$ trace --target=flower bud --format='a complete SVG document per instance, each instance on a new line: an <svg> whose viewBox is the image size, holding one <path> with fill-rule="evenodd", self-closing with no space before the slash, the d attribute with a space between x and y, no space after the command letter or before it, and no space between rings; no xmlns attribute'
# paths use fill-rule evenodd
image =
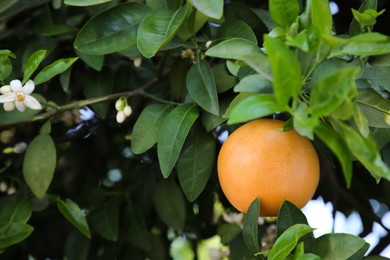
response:
<svg viewBox="0 0 390 260"><path fill-rule="evenodd" d="M117 100L115 104L115 107L117 111L122 111L125 105L125 104L122 98L121 98Z"/></svg>
<svg viewBox="0 0 390 260"><path fill-rule="evenodd" d="M127 105L127 106L124 107L123 111L126 117L130 116L132 113L132 108L131 107Z"/></svg>
<svg viewBox="0 0 390 260"><path fill-rule="evenodd" d="M125 113L122 111L118 111L117 115L116 116L116 121L119 123L123 123L125 121L126 117Z"/></svg>

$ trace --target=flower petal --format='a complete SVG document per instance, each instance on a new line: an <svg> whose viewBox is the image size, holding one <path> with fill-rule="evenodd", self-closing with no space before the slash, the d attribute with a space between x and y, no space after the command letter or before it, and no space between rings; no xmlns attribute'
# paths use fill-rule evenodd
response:
<svg viewBox="0 0 390 260"><path fill-rule="evenodd" d="M38 100L32 96L30 95L26 95L24 101L23 100L24 105L30 108L35 110L39 110L43 108L42 107Z"/></svg>
<svg viewBox="0 0 390 260"><path fill-rule="evenodd" d="M12 92L11 87L8 85L4 85L6 86L2 86L0 89L0 93L2 94L6 94Z"/></svg>
<svg viewBox="0 0 390 260"><path fill-rule="evenodd" d="M4 103L3 107L5 111L11 111L15 109L15 103L13 102L6 102L8 103Z"/></svg>
<svg viewBox="0 0 390 260"><path fill-rule="evenodd" d="M24 85L22 89L23 89L24 94L29 95L27 94L31 94L34 91L35 87L35 85L33 81L32 80L28 80L25 85Z"/></svg>
<svg viewBox="0 0 390 260"><path fill-rule="evenodd" d="M12 80L10 83L11 88L13 92L23 91L22 90L22 84L20 80Z"/></svg>
<svg viewBox="0 0 390 260"><path fill-rule="evenodd" d="M16 99L16 94L12 92L11 93L3 94L5 95L0 95L0 103L14 102Z"/></svg>
<svg viewBox="0 0 390 260"><path fill-rule="evenodd" d="M26 107L24 103L20 101L15 101L16 108L20 111L22 112L24 111Z"/></svg>

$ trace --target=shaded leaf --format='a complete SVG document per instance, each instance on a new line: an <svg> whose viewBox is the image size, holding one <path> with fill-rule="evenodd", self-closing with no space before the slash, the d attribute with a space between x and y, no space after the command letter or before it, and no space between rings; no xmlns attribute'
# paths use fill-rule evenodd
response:
<svg viewBox="0 0 390 260"><path fill-rule="evenodd" d="M112 1L113 0L65 0L64 3L64 4L74 6L88 6L95 5Z"/></svg>
<svg viewBox="0 0 390 260"><path fill-rule="evenodd" d="M90 246L90 240L77 231L75 231L70 233L67 239L64 248L65 246L65 252L64 252L66 259L83 260L87 260L88 258L88 254Z"/></svg>
<svg viewBox="0 0 390 260"><path fill-rule="evenodd" d="M212 71L216 86L217 90L217 93L222 93L234 87L237 83L237 78L231 74L229 72L225 63L221 63L223 64L218 64L212 67Z"/></svg>
<svg viewBox="0 0 390 260"><path fill-rule="evenodd" d="M161 126L159 133L158 139L157 152L161 170L164 177L167 178L170 174L172 170L175 165L183 146L185 140L193 124L199 115L199 112L194 104L184 104L177 107L170 112L165 118Z"/></svg>
<svg viewBox="0 0 390 260"><path fill-rule="evenodd" d="M134 126L131 139L131 147L132 151L136 154L140 154L147 151L149 149L158 142L158 135L162 124L166 116L169 112L171 110L170 106L165 105L161 104L152 104L144 109L138 118Z"/></svg>
<svg viewBox="0 0 390 260"><path fill-rule="evenodd" d="M253 42L253 43L257 44L257 39L255 34L250 26L242 20L235 19L233 20L226 20L221 26L218 31L216 38L219 39L224 39L239 38L246 39Z"/></svg>
<svg viewBox="0 0 390 260"><path fill-rule="evenodd" d="M234 91L237 92L246 92L261 93L265 93L270 94L273 92L272 89L272 82L271 82L263 77L262 75L258 74L253 74L245 77L241 79L239 83L234 87Z"/></svg>
<svg viewBox="0 0 390 260"><path fill-rule="evenodd" d="M126 232L128 235L129 242L133 245L142 250L150 251L152 247L151 240L151 236L149 232L145 221L145 217L142 211L136 204L132 203L127 206L124 211L125 223L126 228Z"/></svg>
<svg viewBox="0 0 390 260"><path fill-rule="evenodd" d="M26 198L19 198L21 199L16 199L7 204L1 211L0 214L0 223L23 223L23 224L27 223L27 222L31 216L32 212L32 205L31 201Z"/></svg>
<svg viewBox="0 0 390 260"><path fill-rule="evenodd" d="M278 25L282 27L289 27L295 20L299 13L299 2L296 0L287 1L283 0L270 0L269 2L269 6L270 14L274 22Z"/></svg>
<svg viewBox="0 0 390 260"><path fill-rule="evenodd" d="M183 230L185 222L186 215L185 208L185 200L183 195L180 189L177 184L172 181L162 181L155 187L153 195L153 203L156 210L161 220L167 225L179 231Z"/></svg>
<svg viewBox="0 0 390 260"><path fill-rule="evenodd" d="M178 177L183 191L189 201L194 201L204 189L208 181L210 175L213 169L215 157L216 145L214 138L204 130L201 126L197 125L187 139L183 150L180 155L177 164Z"/></svg>
<svg viewBox="0 0 390 260"><path fill-rule="evenodd" d="M284 232L290 227L296 224L304 224L308 225L307 219L303 212L292 203L288 201L284 201L280 209L277 221L277 237L280 237L282 234Z"/></svg>
<svg viewBox="0 0 390 260"><path fill-rule="evenodd" d="M73 225L83 234L87 237L91 238L90 230L85 217L84 214L80 208L76 203L69 199L64 200L66 201L61 200L57 200L57 206L63 216Z"/></svg>
<svg viewBox="0 0 390 260"><path fill-rule="evenodd" d="M56 152L55 145L51 137L47 134L40 134L33 139L30 143L26 151L23 164L23 170L24 178L27 184L36 197L41 200L43 199L50 184L52 180L54 173L56 165Z"/></svg>
<svg viewBox="0 0 390 260"><path fill-rule="evenodd" d="M0 223L0 249L3 249L7 247L18 243L22 241L28 237L33 231L33 227L29 225L22 223Z"/></svg>
<svg viewBox="0 0 390 260"><path fill-rule="evenodd" d="M218 100L217 91L214 79L213 74L207 62L203 60L199 60L190 68L187 74L186 81L186 86L190 96L196 103L208 112L217 115L219 114L219 107Z"/></svg>
<svg viewBox="0 0 390 260"><path fill-rule="evenodd" d="M117 241L118 236L119 222L119 209L117 204L113 202L107 203L91 212L89 216L91 228L98 234L105 239L112 241Z"/></svg>
<svg viewBox="0 0 390 260"><path fill-rule="evenodd" d="M152 57L173 38L180 26L183 22L186 17L189 8L187 4L179 9L175 12L167 10L160 10L152 12L144 18L140 24L138 31L137 40L137 45L139 50L145 57L150 58Z"/></svg>
<svg viewBox="0 0 390 260"><path fill-rule="evenodd" d="M137 34L139 25L144 17L150 12L150 9L145 5L133 2L117 5L98 14L90 19L79 31L76 37L74 44L75 49L91 54L98 55L102 55L126 49L137 44Z"/></svg>
<svg viewBox="0 0 390 260"><path fill-rule="evenodd" d="M258 198L256 198L251 204L248 209L244 222L242 232L245 243L251 252L254 253L261 251L259 244L258 235L258 221L260 209L260 202Z"/></svg>
<svg viewBox="0 0 390 260"><path fill-rule="evenodd" d="M12 64L8 56L2 55L0 55L0 80L5 80L11 74L12 70Z"/></svg>

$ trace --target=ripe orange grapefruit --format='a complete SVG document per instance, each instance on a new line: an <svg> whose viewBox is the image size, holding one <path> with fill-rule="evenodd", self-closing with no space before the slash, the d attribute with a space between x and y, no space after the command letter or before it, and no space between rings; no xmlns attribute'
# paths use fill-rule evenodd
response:
<svg viewBox="0 0 390 260"><path fill-rule="evenodd" d="M222 145L218 158L218 176L222 190L231 204L240 211L245 213L256 197L260 199L260 216L277 216L283 201L288 200L301 209L312 198L319 182L319 160L315 149L310 140L300 135L294 130L282 131L283 121L270 119L257 119L241 126L232 133Z"/></svg>

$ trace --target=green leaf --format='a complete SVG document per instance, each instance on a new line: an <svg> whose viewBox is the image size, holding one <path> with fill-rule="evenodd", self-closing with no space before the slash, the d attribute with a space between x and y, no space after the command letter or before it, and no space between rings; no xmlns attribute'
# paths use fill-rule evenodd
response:
<svg viewBox="0 0 390 260"><path fill-rule="evenodd" d="M361 28L361 27L358 21L354 18L350 24L349 33L351 36L356 35L362 33L364 29L367 29L367 31L372 31L373 27L374 26L368 26L368 28ZM365 0L361 5L358 10L359 12L363 12L366 10L370 9L377 10L377 0Z"/></svg>
<svg viewBox="0 0 390 260"><path fill-rule="evenodd" d="M88 6L100 4L112 1L113 0L65 0L64 3L64 4L74 6Z"/></svg>
<svg viewBox="0 0 390 260"><path fill-rule="evenodd" d="M328 68L325 64L323 69L321 65L317 70L313 76L313 89L311 94L310 105L311 112L313 116L318 117L331 114L334 111L340 106L348 95L355 87L355 83L354 79L358 72L359 72L359 68L355 67L342 67L337 70L332 71L328 71L328 73L323 73L324 69ZM330 93L329 89L333 89Z"/></svg>
<svg viewBox="0 0 390 260"><path fill-rule="evenodd" d="M258 221L260 209L260 203L258 198L256 198L251 204L248 209L247 213L245 216L242 232L245 243L251 252L254 254L261 251L259 244L258 235Z"/></svg>
<svg viewBox="0 0 390 260"><path fill-rule="evenodd" d="M183 195L180 189L176 183L172 181L165 180L161 182L155 187L153 195L153 203L156 210L161 220L167 225L173 228L178 231L182 231L184 227L186 216L186 211L185 200Z"/></svg>
<svg viewBox="0 0 390 260"><path fill-rule="evenodd" d="M0 215L0 223L23 223L23 224L27 223L27 222L31 216L32 212L32 205L31 201L25 198L19 198L21 199L16 199L7 204L4 208L2 208Z"/></svg>
<svg viewBox="0 0 390 260"><path fill-rule="evenodd" d="M369 89L365 89L359 90L358 104L368 121L368 125L372 127L381 128L389 128L390 126L386 123L384 119L385 115L384 111L390 111L390 101L386 99L371 88Z"/></svg>
<svg viewBox="0 0 390 260"><path fill-rule="evenodd" d="M359 237L348 234L336 233L330 233L322 236L316 239L314 245L308 249L308 251L318 255L324 260L339 259L347 259L352 256L362 248L366 244L365 240Z"/></svg>
<svg viewBox="0 0 390 260"><path fill-rule="evenodd" d="M22 223L0 223L0 249L3 249L7 247L18 243L22 241L28 237L33 231L33 227L29 225Z"/></svg>
<svg viewBox="0 0 390 260"><path fill-rule="evenodd" d="M218 100L217 91L214 79L213 74L207 62L203 60L199 60L191 67L187 74L186 81L186 86L190 96L196 103L208 112L217 115L219 114L219 105Z"/></svg>
<svg viewBox="0 0 390 260"><path fill-rule="evenodd" d="M35 77L33 81L34 81L35 85L38 85L50 80L52 78L64 72L71 67L74 62L79 58L75 57L77 58L72 58L60 59L55 61L42 69Z"/></svg>
<svg viewBox="0 0 390 260"><path fill-rule="evenodd" d="M180 2L179 0L147 0L145 1L148 6L155 10L159 10L163 9L170 10L176 10L180 5L179 6Z"/></svg>
<svg viewBox="0 0 390 260"><path fill-rule="evenodd" d="M126 233L131 244L140 249L146 251L150 251L152 247L151 236L148 230L147 223L146 225L145 217L141 209L135 204L131 203L124 209L124 213Z"/></svg>
<svg viewBox="0 0 390 260"><path fill-rule="evenodd" d="M88 259L88 253L90 246L90 240L83 235L79 232L75 230L69 234L69 235L64 246L64 259L86 260Z"/></svg>
<svg viewBox="0 0 390 260"><path fill-rule="evenodd" d="M244 98L238 102L232 103L229 109L230 112L228 116L228 124L233 124L245 122L258 118L274 114L276 112L283 112L287 109L278 103L274 97L274 96L267 94L251 94Z"/></svg>
<svg viewBox="0 0 390 260"><path fill-rule="evenodd" d="M376 19L379 15L383 14L385 10L381 10L380 13L373 9L367 9L362 12L359 11L352 8L352 12L355 20L359 23L362 29L367 26L370 27L376 24Z"/></svg>
<svg viewBox="0 0 390 260"><path fill-rule="evenodd" d="M246 39L256 44L257 44L257 39L255 34L250 26L242 20L235 19L233 20L226 20L221 26L218 30L218 32L216 38L219 39L224 39L239 38Z"/></svg>
<svg viewBox="0 0 390 260"><path fill-rule="evenodd" d="M89 54L96 55L102 55L123 50L136 45L137 41L137 34L139 25L144 17L150 12L150 9L145 5L133 2L117 5L100 13L93 17L81 28L76 37L74 44L76 49Z"/></svg>
<svg viewBox="0 0 390 260"><path fill-rule="evenodd" d="M97 98L106 96L112 93L115 80L114 75L112 71L106 68L103 73L92 70L89 70L84 73L83 90L85 97L89 99L92 98ZM105 118L110 104L107 102L101 102L103 103L94 104L91 106L100 117Z"/></svg>
<svg viewBox="0 0 390 260"><path fill-rule="evenodd" d="M280 237L276 240L272 248L268 253L268 260L279 259L285 259L292 251L297 245L300 238L307 234L313 232L311 231L315 230L306 224L295 224L287 229L286 231L282 233Z"/></svg>
<svg viewBox="0 0 390 260"><path fill-rule="evenodd" d="M246 92L261 93L265 93L270 94L273 92L272 89L272 82L271 82L267 79L265 79L262 75L258 74L253 74L245 77L241 79L239 83L234 87L234 91L237 92Z"/></svg>
<svg viewBox="0 0 390 260"><path fill-rule="evenodd" d="M19 1L17 0L3 0L0 4L0 13L4 12L5 11L11 7Z"/></svg>
<svg viewBox="0 0 390 260"><path fill-rule="evenodd" d="M282 27L288 28L294 22L297 17L299 13L299 9L300 9L298 0L292 0L288 1L282 0L270 0L269 3L269 8L271 16L274 22L278 25Z"/></svg>
<svg viewBox="0 0 390 260"><path fill-rule="evenodd" d="M50 184L52 180L54 173L56 165L56 152L55 145L51 137L47 134L40 134L33 139L30 143L26 151L23 164L23 170L24 178L27 184L36 197L41 200L43 199Z"/></svg>
<svg viewBox="0 0 390 260"><path fill-rule="evenodd" d="M12 64L8 56L4 55L0 55L0 80L2 81L8 78L12 71Z"/></svg>
<svg viewBox="0 0 390 260"><path fill-rule="evenodd" d="M265 35L265 39L264 46L266 47L268 56L271 64L273 76L273 85L274 93L275 97L279 104L283 106L287 105L290 99L295 97L300 92L302 84L301 73L300 65L297 59L294 55L284 43L279 39L273 38Z"/></svg>
<svg viewBox="0 0 390 260"><path fill-rule="evenodd" d="M327 145L327 146L333 153L338 159L343 171L344 178L346 182L348 189L351 185L352 177L352 157L347 145L343 139L333 128L326 124L321 122L314 130L316 135L320 138L321 141Z"/></svg>
<svg viewBox="0 0 390 260"><path fill-rule="evenodd" d="M216 65L212 67L212 71L216 86L217 90L217 93L222 93L234 87L237 83L237 78L229 73L229 72L225 63L221 63Z"/></svg>
<svg viewBox="0 0 390 260"><path fill-rule="evenodd" d="M228 244L242 232L241 228L237 224L231 223L222 223L217 226L217 233L221 238L221 242L226 245Z"/></svg>
<svg viewBox="0 0 390 260"><path fill-rule="evenodd" d="M308 225L307 219L303 212L292 203L288 201L284 201L280 209L277 221L277 237L280 237L287 229L296 224L304 224Z"/></svg>
<svg viewBox="0 0 390 260"><path fill-rule="evenodd" d="M131 147L132 151L136 154L140 154L150 149L153 145L157 143L158 139L159 132L162 124L167 114L170 112L171 108L170 106L161 104L153 104L146 107L142 112L138 118L134 126L131 138Z"/></svg>
<svg viewBox="0 0 390 260"><path fill-rule="evenodd" d="M215 0L211 1L207 0L190 0L191 3L194 7L207 16L211 18L218 19L222 18L224 2L223 0Z"/></svg>
<svg viewBox="0 0 390 260"><path fill-rule="evenodd" d="M184 21L177 32L177 34L181 39L186 40L195 35L204 25L207 22L208 18L207 16L200 12L196 9L191 7L191 12L187 12L187 15Z"/></svg>
<svg viewBox="0 0 390 260"><path fill-rule="evenodd" d="M216 149L216 144L214 138L201 127L197 123L197 127L194 127L192 132L187 139L183 150L180 155L177 164L178 177L183 191L189 201L194 201L204 189L208 181L213 169Z"/></svg>
<svg viewBox="0 0 390 260"><path fill-rule="evenodd" d="M328 1L318 0L311 0L311 18L312 24L316 27L321 30L322 33L329 34L332 30L333 24L333 20Z"/></svg>
<svg viewBox="0 0 390 260"><path fill-rule="evenodd" d="M353 128L339 121L335 121L332 123L336 123L336 129L344 140L349 148L349 150L367 169L378 182L380 178L384 178L390 181L390 169L385 163L382 159L380 154L375 144L372 140L364 137L357 131Z"/></svg>
<svg viewBox="0 0 390 260"><path fill-rule="evenodd" d="M117 241L118 236L119 222L119 208L116 203L111 201L110 203L107 203L91 212L89 217L90 221L91 228L98 234L105 239L113 242Z"/></svg>
<svg viewBox="0 0 390 260"><path fill-rule="evenodd" d="M76 53L82 61L90 67L97 71L101 71L102 67L103 69L104 59L104 55L94 55L86 53L76 50Z"/></svg>
<svg viewBox="0 0 390 260"><path fill-rule="evenodd" d="M145 57L150 58L152 57L174 37L180 26L186 18L187 13L189 10L188 4L179 9L175 12L167 10L163 10L153 11L143 19L138 29L137 44L139 50Z"/></svg>
<svg viewBox="0 0 390 260"><path fill-rule="evenodd" d="M356 103L355 106L353 108L353 118L356 125L361 134L365 137L369 137L368 136L370 133L368 122L368 120L360 108Z"/></svg>
<svg viewBox="0 0 390 260"><path fill-rule="evenodd" d="M185 140L193 124L199 115L199 112L194 104L185 104L177 107L170 112L165 118L162 124L159 132L157 150L158 158L163 177L167 178L170 174L175 165L183 146Z"/></svg>
<svg viewBox="0 0 390 260"><path fill-rule="evenodd" d="M83 234L87 237L91 238L90 230L85 217L84 214L80 208L76 203L69 199L64 200L66 201L61 200L57 200L57 206L63 216L73 225Z"/></svg>
<svg viewBox="0 0 390 260"><path fill-rule="evenodd" d="M220 113L217 117L216 115L206 112L201 113L201 119L202 123L206 130L208 132L214 129L226 121L226 117L225 119L224 114L225 113L233 98L229 97L220 100L220 105L219 109Z"/></svg>

